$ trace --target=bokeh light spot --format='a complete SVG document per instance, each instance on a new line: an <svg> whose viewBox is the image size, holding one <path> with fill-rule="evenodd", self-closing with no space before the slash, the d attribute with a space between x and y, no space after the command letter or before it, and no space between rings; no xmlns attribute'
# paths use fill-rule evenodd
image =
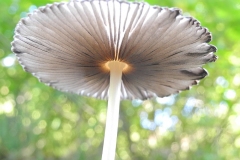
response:
<svg viewBox="0 0 240 160"><path fill-rule="evenodd" d="M103 131L103 127L101 125L97 125L95 128L95 132L98 133L102 133Z"/></svg>
<svg viewBox="0 0 240 160"><path fill-rule="evenodd" d="M239 136L235 139L234 144L237 148L240 148L240 136Z"/></svg>
<svg viewBox="0 0 240 160"><path fill-rule="evenodd" d="M72 125L68 123L66 124L64 124L63 127L64 132L71 132L72 128Z"/></svg>
<svg viewBox="0 0 240 160"><path fill-rule="evenodd" d="M240 86L240 73L238 74L236 74L233 79L233 84L237 86Z"/></svg>
<svg viewBox="0 0 240 160"><path fill-rule="evenodd" d="M172 95L170 96L161 98L159 97L156 98L157 103L165 105L173 105L175 103L175 99L176 95Z"/></svg>
<svg viewBox="0 0 240 160"><path fill-rule="evenodd" d="M226 88L227 86L228 88L228 82L224 77L220 76L216 79L216 83L221 86Z"/></svg>
<svg viewBox="0 0 240 160"><path fill-rule="evenodd" d="M228 110L229 108L227 103L223 101L223 102L220 103L218 108L215 109L215 112L216 116L221 117L219 118L224 118L225 116L228 112Z"/></svg>
<svg viewBox="0 0 240 160"><path fill-rule="evenodd" d="M234 104L232 108L233 108L233 110L236 114L240 115L240 103L235 103L237 104Z"/></svg>
<svg viewBox="0 0 240 160"><path fill-rule="evenodd" d="M136 142L140 140L140 136L138 132L133 132L130 137L133 142Z"/></svg>
<svg viewBox="0 0 240 160"><path fill-rule="evenodd" d="M236 94L235 90L230 89L225 92L224 93L225 98L229 100L234 100L236 96Z"/></svg>
<svg viewBox="0 0 240 160"><path fill-rule="evenodd" d="M144 101L143 104L144 109L148 112L152 112L153 110L153 103L152 105L151 101L147 100L148 101Z"/></svg>
<svg viewBox="0 0 240 160"><path fill-rule="evenodd" d="M51 124L52 129L53 129L57 130L60 126L61 124L61 120L59 118L55 118L55 120L54 118Z"/></svg>
<svg viewBox="0 0 240 160"><path fill-rule="evenodd" d="M88 124L89 126L93 126L96 125L96 121L97 122L95 118L91 117L90 119L89 117Z"/></svg>
<svg viewBox="0 0 240 160"><path fill-rule="evenodd" d="M13 54L8 55L7 57L3 58L2 62L2 66L6 67L10 67L14 65L16 58Z"/></svg>
<svg viewBox="0 0 240 160"><path fill-rule="evenodd" d="M37 144L36 144L39 149L41 149L45 146L46 142L44 139L41 139L37 141Z"/></svg>
<svg viewBox="0 0 240 160"><path fill-rule="evenodd" d="M238 67L236 66L240 66L240 58L234 55L230 55L232 56L229 56L229 62L235 66Z"/></svg>
<svg viewBox="0 0 240 160"><path fill-rule="evenodd" d="M14 109L15 105L14 101L10 100L9 100L7 101L6 101L2 104L0 104L0 114L6 114L8 116L13 116L14 112Z"/></svg>
<svg viewBox="0 0 240 160"><path fill-rule="evenodd" d="M6 86L2 86L0 90L1 94L3 95L7 95L9 92L9 88Z"/></svg>
<svg viewBox="0 0 240 160"><path fill-rule="evenodd" d="M21 95L19 95L18 97L17 95L16 102L19 104L23 104L25 101L25 97Z"/></svg>
<svg viewBox="0 0 240 160"><path fill-rule="evenodd" d="M16 13L18 9L18 5L16 4L14 4L10 6L9 9L9 13L11 14L15 14Z"/></svg>
<svg viewBox="0 0 240 160"><path fill-rule="evenodd" d="M32 118L36 120L37 119L39 119L41 115L40 111L36 110L34 110L32 114Z"/></svg>
<svg viewBox="0 0 240 160"><path fill-rule="evenodd" d="M45 120L41 120L38 124L38 127L41 129L45 129L47 125L46 121Z"/></svg>
<svg viewBox="0 0 240 160"><path fill-rule="evenodd" d="M23 126L27 127L31 124L31 120L28 118L26 117L22 119L22 122Z"/></svg>
<svg viewBox="0 0 240 160"><path fill-rule="evenodd" d="M188 151L190 147L190 142L189 138L185 137L186 138L182 138L181 141L181 149L184 151Z"/></svg>
<svg viewBox="0 0 240 160"><path fill-rule="evenodd" d="M148 144L151 148L155 148L157 144L157 140L156 136L150 136L148 140Z"/></svg>
<svg viewBox="0 0 240 160"><path fill-rule="evenodd" d="M62 132L58 131L53 133L53 137L54 139L60 141L58 140L62 140L63 136Z"/></svg>
<svg viewBox="0 0 240 160"><path fill-rule="evenodd" d="M37 9L37 6L33 5L32 4L29 8L29 12L32 12Z"/></svg>
<svg viewBox="0 0 240 160"><path fill-rule="evenodd" d="M139 99L136 99L132 100L132 105L135 107L137 107L141 105L143 101Z"/></svg>
<svg viewBox="0 0 240 160"><path fill-rule="evenodd" d="M86 132L86 136L89 138L90 138L94 137L95 133L96 132L92 129L88 129Z"/></svg>

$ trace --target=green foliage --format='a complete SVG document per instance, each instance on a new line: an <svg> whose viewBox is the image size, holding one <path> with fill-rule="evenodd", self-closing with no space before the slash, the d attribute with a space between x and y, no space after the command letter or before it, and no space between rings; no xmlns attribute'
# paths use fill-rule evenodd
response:
<svg viewBox="0 0 240 160"><path fill-rule="evenodd" d="M194 86L190 91L184 91L178 95L163 99L158 98L142 102L134 101L125 101L121 102L117 155L116 159L123 160L143 160L147 159L168 160L188 159L193 160L223 160L227 159L234 160L239 160L240 154L240 80L240 4L239 0L204 0L200 1L194 0L170 1L148 0L149 4L181 8L184 14L193 16L212 32L213 38L212 44L218 47L219 61L204 66L210 73L198 86ZM51 0L36 0L20 1L0 0L0 7L0 108L0 160L85 160L98 160L101 156L106 114L106 101L59 92L41 83L30 74L25 72L15 59L10 49L15 26L21 18L34 8L54 2ZM156 119L158 114L166 118L161 125ZM176 122L171 128L165 127L169 122L169 117Z"/></svg>

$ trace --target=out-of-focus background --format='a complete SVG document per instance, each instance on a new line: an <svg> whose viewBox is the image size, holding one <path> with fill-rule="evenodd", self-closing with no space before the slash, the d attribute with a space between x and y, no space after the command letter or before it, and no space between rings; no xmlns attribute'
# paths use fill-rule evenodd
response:
<svg viewBox="0 0 240 160"><path fill-rule="evenodd" d="M119 129L116 160L236 160L240 160L240 42L240 0L180 0L165 1L155 0L147 0L149 4L181 8L184 14L193 16L212 32L213 38L212 44L218 47L217 54L220 58L215 62L204 66L209 72L209 76L202 80L198 86L194 86L191 90L165 98L157 98L145 101L138 100L121 102ZM29 73L24 72L10 49L15 27L19 20L38 7L51 3L54 0L0 0L0 160L99 160L101 156L106 114L107 101L60 92L41 83Z"/></svg>

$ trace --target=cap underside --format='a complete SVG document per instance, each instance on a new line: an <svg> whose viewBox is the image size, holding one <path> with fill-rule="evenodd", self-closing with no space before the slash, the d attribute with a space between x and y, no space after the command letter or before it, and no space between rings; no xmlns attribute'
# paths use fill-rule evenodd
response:
<svg viewBox="0 0 240 160"><path fill-rule="evenodd" d="M183 17L178 9L172 8L153 7L145 3L120 1L94 0L75 1L77 0L65 3L56 3L39 8L18 23L12 45L12 50L16 54L25 70L32 73L43 82L60 90L99 98L106 99L109 85L109 72L105 64L110 61L120 61L126 63L129 68L123 72L122 78L121 95L121 99L146 99L157 96L161 97L176 93L182 90L189 89L189 86L196 85L199 80L205 77L208 73L201 67L206 63L215 61L217 57L212 53L216 52L216 48L207 43L211 41L211 35L207 29L200 26L198 21L190 17Z"/></svg>

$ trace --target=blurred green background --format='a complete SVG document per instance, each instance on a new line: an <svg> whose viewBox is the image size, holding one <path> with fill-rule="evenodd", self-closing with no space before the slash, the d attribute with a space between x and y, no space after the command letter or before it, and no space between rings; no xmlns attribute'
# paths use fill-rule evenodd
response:
<svg viewBox="0 0 240 160"><path fill-rule="evenodd" d="M116 160L236 160L240 160L240 42L240 0L180 0L165 1L155 0L147 0L149 4L181 8L184 14L193 16L212 32L213 38L212 44L218 47L217 54L220 58L215 62L204 66L210 73L198 86L194 86L190 91L185 91L179 94L165 98L157 98L145 101L138 100L121 102L118 140L116 155ZM106 101L60 92L41 83L29 73L24 72L10 49L15 27L21 17L25 17L27 13L39 7L53 2L53 0L0 0L0 128L0 160L99 160L101 156L106 114Z"/></svg>

